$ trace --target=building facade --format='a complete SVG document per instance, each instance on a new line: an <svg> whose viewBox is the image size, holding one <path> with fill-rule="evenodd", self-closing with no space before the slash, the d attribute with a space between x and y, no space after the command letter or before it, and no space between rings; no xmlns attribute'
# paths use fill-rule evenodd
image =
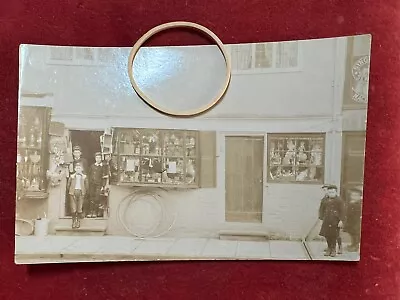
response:
<svg viewBox="0 0 400 300"><path fill-rule="evenodd" d="M105 217L86 220L82 232L115 235L130 235L128 221L142 217L144 226L150 228L159 209L137 204L134 209L120 204L136 189L148 188L159 196L172 221L167 221L165 236L190 237L216 237L224 232L249 232L266 232L271 238L296 239L304 237L315 223L322 194L321 187L323 183L336 184L345 199L347 188L363 184L363 176L366 123L368 81L369 61L369 37L362 36L353 38L328 39L285 43L270 43L229 46L233 65L231 86L220 105L203 115L195 118L179 120L159 114L148 107L134 94L126 78L112 74L123 70L112 66L113 54L104 49L82 48L55 48L33 47L21 48L21 79L20 106L46 107L50 112L50 141L52 133L65 144L66 156L70 155L73 145L80 144L84 156L90 161L94 152L101 150L100 137L112 132L112 152L117 166L116 178L110 187L109 214ZM135 157L148 160L153 167L157 162L145 148L143 128L158 136L166 144L172 136L186 138L183 148L188 151L192 136L195 154L182 154L183 182L180 186L165 184L162 176L154 178L141 172L135 179ZM57 184L48 186L48 195L40 199L24 199L17 201L17 212L20 218L35 218L44 213L50 221L49 234L71 234L66 195L66 166L55 166L54 153L50 148L47 166L42 166L61 174ZM140 132L140 151L128 150L125 139L135 131ZM160 152L160 162L168 161L170 169L179 167L179 158L175 161ZM101 74L122 82L116 89L113 80L105 82ZM129 49L120 49L121 56L126 58ZM165 182L180 180L170 176ZM202 51L215 51L211 46Z"/></svg>

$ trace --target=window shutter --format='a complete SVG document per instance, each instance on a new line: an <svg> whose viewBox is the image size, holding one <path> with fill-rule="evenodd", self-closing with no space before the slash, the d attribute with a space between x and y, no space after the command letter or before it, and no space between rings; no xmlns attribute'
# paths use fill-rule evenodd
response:
<svg viewBox="0 0 400 300"><path fill-rule="evenodd" d="M200 179L199 186L202 188L211 188L216 187L216 131L199 131L199 147L200 169Z"/></svg>

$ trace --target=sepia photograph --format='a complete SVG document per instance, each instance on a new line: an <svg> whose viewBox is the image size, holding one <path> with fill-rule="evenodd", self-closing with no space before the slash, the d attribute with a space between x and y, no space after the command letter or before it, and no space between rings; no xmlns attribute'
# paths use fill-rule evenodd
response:
<svg viewBox="0 0 400 300"><path fill-rule="evenodd" d="M176 118L159 113L142 101L132 88L127 71L129 48L112 48L20 45L19 107L16 171L15 259L16 264L110 261L195 260L295 260L360 261L365 148L371 41L370 34L347 37L296 41L225 45L232 64L232 78L226 93L218 105L201 115L188 118ZM175 110L189 110L207 103L222 86L226 70L224 59L217 46L194 46L145 47L140 49L134 63L134 75L143 91L162 106Z"/></svg>

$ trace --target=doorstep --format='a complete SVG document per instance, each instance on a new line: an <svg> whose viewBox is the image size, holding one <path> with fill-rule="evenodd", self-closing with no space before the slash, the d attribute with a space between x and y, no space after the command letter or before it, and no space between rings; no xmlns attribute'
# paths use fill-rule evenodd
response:
<svg viewBox="0 0 400 300"><path fill-rule="evenodd" d="M54 228L55 232L57 236L104 236L106 232L107 226L107 219L95 219L85 218L79 221L81 225L80 228L72 228L72 218L66 218L64 219L59 219L56 226Z"/></svg>

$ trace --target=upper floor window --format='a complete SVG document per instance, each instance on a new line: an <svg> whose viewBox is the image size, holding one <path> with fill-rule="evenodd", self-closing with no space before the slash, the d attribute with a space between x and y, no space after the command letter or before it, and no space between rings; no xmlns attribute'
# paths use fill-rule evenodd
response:
<svg viewBox="0 0 400 300"><path fill-rule="evenodd" d="M297 41L293 41L289 42L263 43L230 45L231 52L232 72L237 74L246 73L265 73L299 71L300 69L300 43Z"/></svg>
<svg viewBox="0 0 400 300"><path fill-rule="evenodd" d="M51 46L48 49L47 62L48 64L67 65L72 65L76 66L83 65L91 65L95 66L108 65L113 65L115 58L115 54L112 48L99 48L83 47L55 46L57 47Z"/></svg>
<svg viewBox="0 0 400 300"><path fill-rule="evenodd" d="M73 48L71 47L60 47L56 46L58 47L50 47L50 60L53 61L72 61L73 59Z"/></svg>

